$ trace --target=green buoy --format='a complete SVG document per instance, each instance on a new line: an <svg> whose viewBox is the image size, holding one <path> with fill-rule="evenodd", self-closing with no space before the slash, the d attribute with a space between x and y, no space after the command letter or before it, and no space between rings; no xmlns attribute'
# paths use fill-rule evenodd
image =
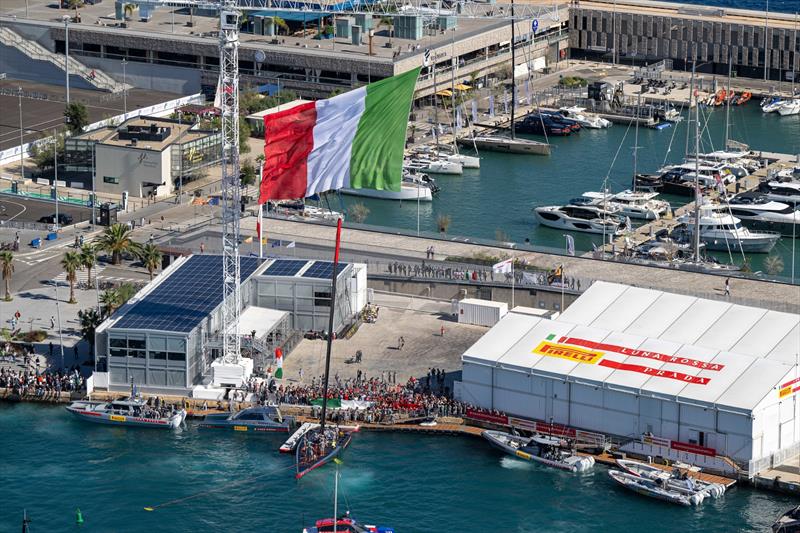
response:
<svg viewBox="0 0 800 533"><path fill-rule="evenodd" d="M84 518L83 520L82 514L79 508L77 508L76 511L76 522L79 526L80 525L84 523Z"/></svg>

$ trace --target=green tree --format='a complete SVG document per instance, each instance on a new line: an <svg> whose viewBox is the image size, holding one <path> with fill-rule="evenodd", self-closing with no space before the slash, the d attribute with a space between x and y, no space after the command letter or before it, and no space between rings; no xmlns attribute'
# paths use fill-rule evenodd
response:
<svg viewBox="0 0 800 533"><path fill-rule="evenodd" d="M123 8L124 16L125 20L129 20L131 19L136 8L136 4L124 4Z"/></svg>
<svg viewBox="0 0 800 533"><path fill-rule="evenodd" d="M248 141L251 135L251 130L250 126L246 120L242 117L240 117L239 124L239 149L240 153L250 153L250 147Z"/></svg>
<svg viewBox="0 0 800 533"><path fill-rule="evenodd" d="M784 271L784 261L780 256L776 255L769 255L764 261L764 268L768 275L777 275Z"/></svg>
<svg viewBox="0 0 800 533"><path fill-rule="evenodd" d="M80 102L71 102L66 107L64 113L68 128L73 134L81 132L84 127L88 125L88 112L86 106Z"/></svg>
<svg viewBox="0 0 800 533"><path fill-rule="evenodd" d="M162 254L154 244L147 244L143 246L141 254L141 259L150 276L150 281L152 281L155 272L161 264Z"/></svg>
<svg viewBox="0 0 800 533"><path fill-rule="evenodd" d="M2 270L2 276L5 283L5 301L11 301L12 299L10 292L10 282L15 268L13 262L13 253L10 251L2 251L0 254L0 267Z"/></svg>
<svg viewBox="0 0 800 533"><path fill-rule="evenodd" d="M347 215L350 220L357 223L361 223L364 222L370 213L370 210L367 206L360 202L348 206Z"/></svg>
<svg viewBox="0 0 800 533"><path fill-rule="evenodd" d="M84 244L80 249L81 265L87 269L87 283L90 287L92 283L91 273L92 275L92 269L96 268L97 262L96 251L92 245L88 244Z"/></svg>
<svg viewBox="0 0 800 533"><path fill-rule="evenodd" d="M257 180L257 173L256 168L251 160L247 159L248 160L244 160L241 166L241 183L243 187L251 186L255 184Z"/></svg>
<svg viewBox="0 0 800 533"><path fill-rule="evenodd" d="M112 289L107 289L100 295L99 300L103 310L103 317L109 317L122 305L120 295L116 288L110 288Z"/></svg>
<svg viewBox="0 0 800 533"><path fill-rule="evenodd" d="M384 26L388 28L389 42L390 46L392 46L393 31L393 27L394 23L393 18L389 16L382 16L379 21L378 27Z"/></svg>
<svg viewBox="0 0 800 533"><path fill-rule="evenodd" d="M329 93L329 98L331 98L338 95L345 93L344 92L341 88L337 88L333 90L332 90L330 94Z"/></svg>
<svg viewBox="0 0 800 533"><path fill-rule="evenodd" d="M52 141L51 143L41 143L33 144L29 150L29 159L32 160L39 170L51 169L54 165L54 149ZM57 151L59 160L63 162L64 154L64 136L59 134L55 136L55 151Z"/></svg>
<svg viewBox="0 0 800 533"><path fill-rule="evenodd" d="M447 233L448 230L451 223L451 219L450 215L446 214L440 214L437 218L437 228L440 233Z"/></svg>
<svg viewBox="0 0 800 533"><path fill-rule="evenodd" d="M61 265L66 274L66 278L69 283L70 289L70 294L68 303L73 304L77 303L74 293L74 286L77 279L76 273L82 266L82 262L80 253L75 251L68 251L61 260Z"/></svg>
<svg viewBox="0 0 800 533"><path fill-rule="evenodd" d="M282 29L288 33L289 27L286 21L280 17L275 16L271 17L272 21L276 28L276 35L278 35L281 33L277 30Z"/></svg>
<svg viewBox="0 0 800 533"><path fill-rule="evenodd" d="M90 348L90 353L94 359L95 349L95 334L97 327L103 322L103 317L99 314L95 308L89 308L85 310L79 310L78 313L80 328L82 336L89 342Z"/></svg>
<svg viewBox="0 0 800 533"><path fill-rule="evenodd" d="M118 223L106 228L104 232L98 238L95 243L96 249L104 251L112 256L112 264L120 265L123 253L130 253L138 257L141 252L141 244L132 240L131 235L132 231L128 225Z"/></svg>

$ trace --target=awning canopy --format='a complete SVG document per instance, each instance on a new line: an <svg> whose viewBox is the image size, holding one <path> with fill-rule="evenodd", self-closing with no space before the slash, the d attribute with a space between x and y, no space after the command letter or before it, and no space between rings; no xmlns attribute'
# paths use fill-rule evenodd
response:
<svg viewBox="0 0 800 533"><path fill-rule="evenodd" d="M440 96L447 97L453 96L451 95L453 94L449 89L445 89L445 90L438 91L436 94Z"/></svg>
<svg viewBox="0 0 800 533"><path fill-rule="evenodd" d="M455 89L461 91L467 91L471 90L471 86L461 83L456 85L455 84Z"/></svg>

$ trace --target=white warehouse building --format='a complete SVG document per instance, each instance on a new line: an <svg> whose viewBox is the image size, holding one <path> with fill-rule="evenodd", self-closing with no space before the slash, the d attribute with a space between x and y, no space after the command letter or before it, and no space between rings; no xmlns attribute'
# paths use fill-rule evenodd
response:
<svg viewBox="0 0 800 533"><path fill-rule="evenodd" d="M463 381L455 387L460 400L517 417L538 420L640 441L644 435L675 449L731 458L742 468L752 472L784 462L800 451L798 359L800 355L800 315L791 314L598 281L555 320L512 311L463 354Z"/></svg>

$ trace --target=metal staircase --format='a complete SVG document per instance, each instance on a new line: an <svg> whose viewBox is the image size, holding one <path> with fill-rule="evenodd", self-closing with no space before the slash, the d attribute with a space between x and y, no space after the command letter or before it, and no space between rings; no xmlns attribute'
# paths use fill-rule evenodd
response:
<svg viewBox="0 0 800 533"><path fill-rule="evenodd" d="M7 45L12 46L33 60L47 61L60 69L64 70L64 56L51 52L37 42L25 38L9 28L0 26L0 42ZM78 61L72 57L68 59L70 74L79 76L98 89L116 93L132 88L129 84L123 85L107 74L99 70L88 67ZM90 78L91 71L94 70L94 77Z"/></svg>

